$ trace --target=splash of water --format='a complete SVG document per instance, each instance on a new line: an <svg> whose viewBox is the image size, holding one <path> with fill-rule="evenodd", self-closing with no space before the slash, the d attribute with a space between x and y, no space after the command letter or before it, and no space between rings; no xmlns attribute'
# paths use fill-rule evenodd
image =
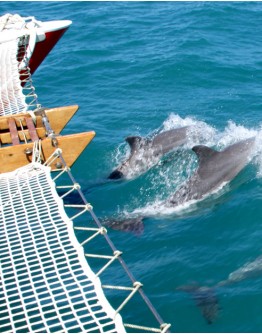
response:
<svg viewBox="0 0 262 334"><path fill-rule="evenodd" d="M213 127L204 122L190 117L182 118L178 114L171 113L167 119L163 123L163 130L161 131L166 131L174 128L186 126L190 126L190 130L188 132L188 143L186 147L191 148L195 145L201 144L206 145L214 145L215 141L215 137L217 136L217 130Z"/></svg>

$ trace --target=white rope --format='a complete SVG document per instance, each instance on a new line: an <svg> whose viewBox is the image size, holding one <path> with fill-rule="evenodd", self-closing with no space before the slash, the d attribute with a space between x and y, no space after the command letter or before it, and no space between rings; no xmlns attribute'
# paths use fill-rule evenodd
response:
<svg viewBox="0 0 262 334"><path fill-rule="evenodd" d="M0 241L1 245L0 262L0 273L1 277L0 292L1 303L0 314L0 332L6 331L21 332L50 332L61 331L65 332L76 331L87 332L91 331L106 332L125 332L120 314L115 315L115 311L104 296L100 280L91 270L85 259L85 255L74 234L72 223L65 213L62 200L57 195L54 183L51 178L49 168L35 162L14 172L0 175Z"/></svg>
<svg viewBox="0 0 262 334"><path fill-rule="evenodd" d="M42 149L41 140L37 140L39 141L34 141L33 147L32 162L35 163L41 163Z"/></svg>
<svg viewBox="0 0 262 334"><path fill-rule="evenodd" d="M20 119L18 119L22 133L24 140L25 143L27 143L27 139L26 135L24 131L23 122L22 124L22 119L18 118Z"/></svg>

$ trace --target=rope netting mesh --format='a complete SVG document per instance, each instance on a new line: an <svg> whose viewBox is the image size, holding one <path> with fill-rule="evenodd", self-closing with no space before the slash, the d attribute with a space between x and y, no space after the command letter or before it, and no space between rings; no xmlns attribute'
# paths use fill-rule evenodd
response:
<svg viewBox="0 0 262 334"><path fill-rule="evenodd" d="M39 164L34 163L10 173L0 175L0 241L1 245L0 264L1 283L0 288L0 332L10 331L19 332L120 332L125 332L120 315L115 312L108 302L104 295L99 278L93 273L85 259L83 251L76 239L73 229L72 222L65 213L62 201L57 194L54 183L51 178L49 168Z"/></svg>
<svg viewBox="0 0 262 334"><path fill-rule="evenodd" d="M18 48L16 40L13 40L0 44L0 62L1 60L0 69L0 90L1 94L0 103L0 115L5 115L12 114L20 112L25 112L27 109L27 105L21 84L18 70L17 49Z"/></svg>
<svg viewBox="0 0 262 334"><path fill-rule="evenodd" d="M32 83L29 65L29 57L34 46L35 42L35 31L23 30L18 30L9 28L5 30L4 27L4 22L7 22L6 16L0 17L0 115L10 115L29 111L39 107L36 93Z"/></svg>

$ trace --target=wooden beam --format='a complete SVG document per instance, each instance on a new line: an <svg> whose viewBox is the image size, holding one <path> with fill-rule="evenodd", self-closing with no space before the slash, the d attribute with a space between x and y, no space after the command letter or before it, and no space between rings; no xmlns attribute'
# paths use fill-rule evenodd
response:
<svg viewBox="0 0 262 334"><path fill-rule="evenodd" d="M55 134L60 134L60 133L68 123L75 114L79 108L79 106L77 105L73 105L71 106L67 106L54 108L50 108L45 110L51 127ZM37 122L36 127L40 127L44 125L42 123L40 119L40 123L39 126Z"/></svg>
<svg viewBox="0 0 262 334"><path fill-rule="evenodd" d="M74 105L70 106L61 107L53 108L49 108L45 109L45 111L49 121L51 127L55 133L55 134L59 134L74 115L78 109L78 105ZM4 116L0 116L0 131L5 132L9 131L8 119L12 118L15 119L16 125L18 129L21 128L20 120L22 123L23 127L26 127L25 117L32 117L27 113L23 114ZM39 114L36 118L36 126L35 124L36 129L43 127L42 119Z"/></svg>
<svg viewBox="0 0 262 334"><path fill-rule="evenodd" d="M69 167L71 167L90 142L95 136L94 130L89 132L81 133L70 135L57 137L58 147L62 149L62 154L64 159ZM31 143L4 147L0 147L0 173L10 172L31 162L32 155L27 155L25 152L29 150L33 150L34 142L29 142ZM42 157L44 162L49 158L56 148L52 146L51 140L50 138L46 138L42 140ZM53 170L57 170L56 162L60 160L58 158L52 163L51 168Z"/></svg>
<svg viewBox="0 0 262 334"><path fill-rule="evenodd" d="M0 140L1 144L11 144L12 142L10 132L6 132L4 133L0 133ZM18 131L18 135L20 142L24 142L26 137L26 140L30 141L31 139L29 132L29 130L20 131L22 130ZM39 138L42 139L46 137L46 133L44 128L39 128L36 130Z"/></svg>

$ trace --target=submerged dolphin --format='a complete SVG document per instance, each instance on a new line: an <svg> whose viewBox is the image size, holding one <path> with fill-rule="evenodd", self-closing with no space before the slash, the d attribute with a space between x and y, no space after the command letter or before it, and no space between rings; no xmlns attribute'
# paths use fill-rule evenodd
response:
<svg viewBox="0 0 262 334"><path fill-rule="evenodd" d="M253 278L257 277L261 275L262 277L262 256L257 257L254 261L246 263L245 265L233 272L229 274L228 278L225 280L220 282L215 286L219 287L223 286L228 285L242 281L246 279Z"/></svg>
<svg viewBox="0 0 262 334"><path fill-rule="evenodd" d="M195 146L191 149L196 153L199 162L199 166L195 172L168 200L163 202L163 205L167 207L172 208L192 200L200 200L217 189L224 184L230 181L244 168L247 163L255 142L255 138L253 137L248 139L243 140L232 145L220 152L202 145ZM141 232L143 229L143 217L137 217L135 218L129 218L122 221L118 219L117 224L111 228L132 232L138 228ZM122 230L122 223L124 227Z"/></svg>
<svg viewBox="0 0 262 334"><path fill-rule="evenodd" d="M215 289L220 287L230 285L242 281L246 279L254 278L262 275L262 256L260 256L252 262L247 263L243 266L230 274L226 280L221 281L212 287L208 287L195 285L181 286L176 289L179 290L191 293L193 298L200 310L203 316L210 325L216 318L220 309L217 296L215 294Z"/></svg>
<svg viewBox="0 0 262 334"><path fill-rule="evenodd" d="M111 228L114 230L119 230L125 232L130 232L134 234L135 236L139 236L143 234L144 230L144 225L141 218L140 217L138 218L127 218L124 220L113 219L109 220L106 220L102 223L107 227Z"/></svg>
<svg viewBox="0 0 262 334"><path fill-rule="evenodd" d="M128 174L137 174L144 172L148 169L154 165L160 160L163 155L171 151L177 147L184 144L187 139L187 131L189 127L186 126L181 128L173 129L157 134L153 139L149 139L136 136L127 137L126 140L130 147L130 155L127 160L123 162L109 175L108 179L118 179L127 177Z"/></svg>
<svg viewBox="0 0 262 334"><path fill-rule="evenodd" d="M193 298L197 306L200 309L201 313L206 320L208 324L212 324L213 322L216 318L220 309L217 296L216 296L213 288L206 287L202 287L195 285L191 285L193 286L182 286L176 289L191 293Z"/></svg>

